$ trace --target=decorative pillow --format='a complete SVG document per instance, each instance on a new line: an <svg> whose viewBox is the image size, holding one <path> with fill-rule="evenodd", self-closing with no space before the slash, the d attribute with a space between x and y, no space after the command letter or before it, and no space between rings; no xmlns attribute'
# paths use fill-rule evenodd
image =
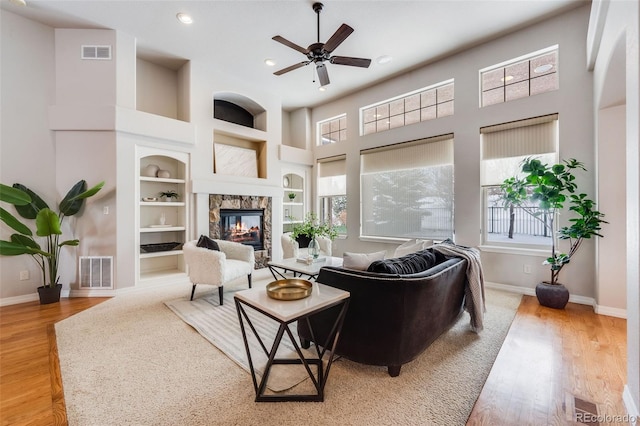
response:
<svg viewBox="0 0 640 426"><path fill-rule="evenodd" d="M196 245L198 247L205 248L211 250L220 251L219 244L218 246L217 242L210 238L205 235L201 235Z"/></svg>
<svg viewBox="0 0 640 426"><path fill-rule="evenodd" d="M362 253L355 253L345 252L343 255L343 267L349 269L365 271L369 266L372 262L377 261L384 259L386 251L380 251L378 252L370 253L366 254Z"/></svg>
<svg viewBox="0 0 640 426"><path fill-rule="evenodd" d="M423 250L433 245L433 241L431 240L412 239L397 247L393 257L400 257Z"/></svg>
<svg viewBox="0 0 640 426"><path fill-rule="evenodd" d="M403 275L412 274L422 272L432 267L437 263L435 254L428 250L425 250L409 254L402 257L382 260L372 262L367 271L372 272Z"/></svg>

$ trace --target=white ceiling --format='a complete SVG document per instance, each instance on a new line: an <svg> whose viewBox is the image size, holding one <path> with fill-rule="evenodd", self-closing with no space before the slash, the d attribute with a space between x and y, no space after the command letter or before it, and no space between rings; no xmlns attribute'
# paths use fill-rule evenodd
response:
<svg viewBox="0 0 640 426"><path fill-rule="evenodd" d="M18 6L9 0L0 0L2 9L60 28L106 28L118 30L137 38L138 50L149 57L156 54L201 62L217 70L256 84L279 95L285 110L318 105L437 59L581 5L590 4L588 0L432 0L413 1L393 0L381 1L325 0L320 19L320 41L325 43L343 22L356 30L334 51L333 55L369 58L373 60L369 69L327 64L331 83L325 92L320 92L313 64L279 76L272 75L274 71L305 60L303 54L272 40L272 36L279 35L305 48L317 40L316 15L312 8L313 0L248 1L244 0L227 1L113 0L108 1L88 0L27 0L27 7ZM195 21L189 26L179 23L175 15L180 12L189 13ZM392 62L384 66L374 60L383 55L392 55ZM263 63L267 57L278 62L275 67L268 67Z"/></svg>

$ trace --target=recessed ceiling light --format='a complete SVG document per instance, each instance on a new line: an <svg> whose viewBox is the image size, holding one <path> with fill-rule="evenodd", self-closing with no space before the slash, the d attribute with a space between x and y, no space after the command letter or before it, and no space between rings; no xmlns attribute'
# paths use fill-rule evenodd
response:
<svg viewBox="0 0 640 426"><path fill-rule="evenodd" d="M554 65L550 64L545 64L537 67L534 70L535 73L543 73L548 71L552 69Z"/></svg>
<svg viewBox="0 0 640 426"><path fill-rule="evenodd" d="M14 4L15 4L19 6L26 6L26 1L24 0L9 0Z"/></svg>
<svg viewBox="0 0 640 426"><path fill-rule="evenodd" d="M501 81L506 82L513 80L514 77L510 75L502 78L501 77Z"/></svg>
<svg viewBox="0 0 640 426"><path fill-rule="evenodd" d="M264 62L267 66L275 66L276 64L275 60L271 59L267 58L269 59L265 59Z"/></svg>
<svg viewBox="0 0 640 426"><path fill-rule="evenodd" d="M178 13L176 16L179 21L184 24L189 24L193 23L193 20L191 16L187 14L183 13Z"/></svg>
<svg viewBox="0 0 640 426"><path fill-rule="evenodd" d="M391 56L387 55L383 55L377 58L376 59L377 63L380 64L386 64L391 62L393 58Z"/></svg>

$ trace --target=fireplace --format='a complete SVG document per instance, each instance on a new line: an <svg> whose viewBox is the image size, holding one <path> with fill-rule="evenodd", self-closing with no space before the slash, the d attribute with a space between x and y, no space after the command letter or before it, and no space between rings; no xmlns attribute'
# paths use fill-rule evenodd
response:
<svg viewBox="0 0 640 426"><path fill-rule="evenodd" d="M256 250L261 250L265 247L263 246L264 236L264 210L260 209L220 209L220 239L236 242L251 246Z"/></svg>

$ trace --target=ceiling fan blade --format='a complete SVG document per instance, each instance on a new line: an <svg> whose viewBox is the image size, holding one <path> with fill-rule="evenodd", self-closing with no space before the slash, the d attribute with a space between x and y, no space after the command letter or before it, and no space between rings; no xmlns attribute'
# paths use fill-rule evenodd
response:
<svg viewBox="0 0 640 426"><path fill-rule="evenodd" d="M320 84L322 86L328 85L330 82L328 75L327 69L323 62L321 63L316 66L317 73L319 78Z"/></svg>
<svg viewBox="0 0 640 426"><path fill-rule="evenodd" d="M348 57L339 56L335 56L330 58L330 62L333 64L342 65L354 66L359 67L368 68L371 62L371 59L360 58Z"/></svg>
<svg viewBox="0 0 640 426"><path fill-rule="evenodd" d="M354 30L353 28L346 24L342 24L338 29L324 45L323 51L330 53L338 47Z"/></svg>
<svg viewBox="0 0 640 426"><path fill-rule="evenodd" d="M308 49L302 47L278 35L271 38L273 39L273 40L283 44L306 55L308 53Z"/></svg>
<svg viewBox="0 0 640 426"><path fill-rule="evenodd" d="M278 76L296 69L306 65L310 63L310 61L305 61L290 66L282 69L273 73L274 75L278 75Z"/></svg>

